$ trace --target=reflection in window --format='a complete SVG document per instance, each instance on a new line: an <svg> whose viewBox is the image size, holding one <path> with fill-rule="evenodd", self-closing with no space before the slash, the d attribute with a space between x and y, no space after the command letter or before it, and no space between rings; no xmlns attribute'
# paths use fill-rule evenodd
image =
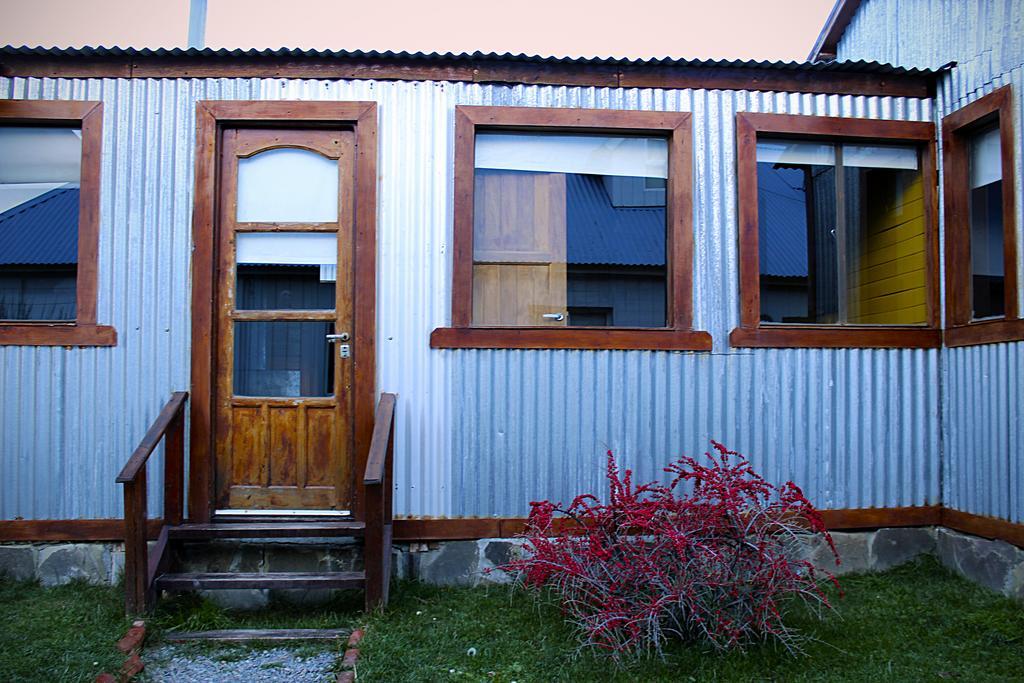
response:
<svg viewBox="0 0 1024 683"><path fill-rule="evenodd" d="M925 214L917 150L909 147L823 144L772 139L758 142L757 156L761 322L825 324L926 324L927 317Z"/></svg>
<svg viewBox="0 0 1024 683"><path fill-rule="evenodd" d="M69 128L14 126L0 127L0 320L73 321L76 316L76 290L81 143L80 130Z"/></svg>
<svg viewBox="0 0 1024 683"><path fill-rule="evenodd" d="M970 189L969 196L971 277L973 319L1005 316L1004 299L1005 270L1002 195L1002 165L999 127L995 125L974 134L969 142L969 169Z"/></svg>
<svg viewBox="0 0 1024 683"><path fill-rule="evenodd" d="M292 148L275 148L239 160L237 186L237 222L336 222L338 218L339 171L337 161L308 150Z"/></svg>
<svg viewBox="0 0 1024 683"><path fill-rule="evenodd" d="M335 233L238 233L236 246L237 282L236 310L328 310L335 308L335 283L337 275L337 238Z"/></svg>
<svg viewBox="0 0 1024 683"><path fill-rule="evenodd" d="M234 324L234 396L298 397L330 396L333 392L333 348L326 338L334 329L333 323L310 321L295 322L287 321L260 322L247 321Z"/></svg>
<svg viewBox="0 0 1024 683"><path fill-rule="evenodd" d="M661 327L666 326L666 240L665 179L667 175L667 140L655 138L576 135L487 133L477 135L475 162L474 215L473 323L482 326L582 326Z"/></svg>

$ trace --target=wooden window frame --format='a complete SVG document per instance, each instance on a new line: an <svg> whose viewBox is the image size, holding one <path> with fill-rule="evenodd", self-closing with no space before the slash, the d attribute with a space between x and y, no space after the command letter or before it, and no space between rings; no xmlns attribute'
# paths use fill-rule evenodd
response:
<svg viewBox="0 0 1024 683"><path fill-rule="evenodd" d="M78 244L76 286L76 317L74 321L60 322L0 321L0 345L39 346L115 346L117 342L116 330L111 326L97 324L97 295L98 249L103 104L95 101L0 100L0 125L26 125L69 126L81 129L82 151L79 202Z"/></svg>
<svg viewBox="0 0 1024 683"><path fill-rule="evenodd" d="M953 347L1010 341L1024 340L1024 322L1019 316L1017 282L1017 262L1014 129L1012 108L1013 102L1011 86L1006 84L942 119L943 157L943 176L946 260L946 328L944 332L945 345ZM972 320L970 250L970 228L968 207L969 157L969 136L995 121L999 126L1002 170L1002 201L1004 248L1004 317Z"/></svg>
<svg viewBox="0 0 1024 683"><path fill-rule="evenodd" d="M354 395L354 517L363 520L365 498L363 477L374 425L376 385L376 327L377 103L365 101L225 101L203 100L196 103L195 195L193 212L191 367L188 517L193 522L209 522L214 508L214 439L215 391L214 378L218 261L215 227L217 223L221 130L234 126L341 126L355 130L355 159L354 290L356 294L353 343L361 350L352 390Z"/></svg>
<svg viewBox="0 0 1024 683"><path fill-rule="evenodd" d="M730 344L734 347L765 348L939 348L942 340L939 315L938 251L935 126L928 122L918 122L742 112L736 114L736 126L739 233L739 264L740 326L730 332ZM768 324L760 322L760 278L756 148L759 135L768 138L799 139L818 142L839 143L852 141L915 144L920 150L926 230L926 284L927 324L922 326L876 325Z"/></svg>
<svg viewBox="0 0 1024 683"><path fill-rule="evenodd" d="M430 338L431 348L549 349L624 349L709 351L713 342L708 332L692 330L693 251L692 162L691 114L684 112L637 111L551 108L457 106L455 113L454 216L451 327L435 329ZM667 326L655 328L592 327L472 326L475 136L478 131L556 132L565 133L649 134L667 138L669 145L669 175L666 192L667 254Z"/></svg>

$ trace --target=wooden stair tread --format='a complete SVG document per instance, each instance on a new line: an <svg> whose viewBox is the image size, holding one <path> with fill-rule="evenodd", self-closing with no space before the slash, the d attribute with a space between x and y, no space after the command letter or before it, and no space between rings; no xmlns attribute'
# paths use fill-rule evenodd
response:
<svg viewBox="0 0 1024 683"><path fill-rule="evenodd" d="M349 629L232 629L230 630L191 631L168 632L163 635L164 640L176 642L195 640L237 641L266 640L338 640L348 638L351 633Z"/></svg>
<svg viewBox="0 0 1024 683"><path fill-rule="evenodd" d="M365 572L278 572L264 573L226 572L224 573L164 573L155 580L156 588L164 590L231 589L290 589L363 588L365 584Z"/></svg>
<svg viewBox="0 0 1024 683"><path fill-rule="evenodd" d="M365 532L365 524L360 521L349 521L308 522L246 522L192 523L169 527L169 537L175 539L247 538L277 538L362 536Z"/></svg>

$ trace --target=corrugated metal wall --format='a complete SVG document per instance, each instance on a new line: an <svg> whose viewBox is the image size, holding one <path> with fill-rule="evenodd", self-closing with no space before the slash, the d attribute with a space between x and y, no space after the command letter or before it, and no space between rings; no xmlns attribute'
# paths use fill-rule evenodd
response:
<svg viewBox="0 0 1024 683"><path fill-rule="evenodd" d="M105 100L99 319L119 329L116 349L0 348L0 395L9 397L0 413L0 518L114 517L121 513L114 475L172 390L187 388L189 373L189 253L195 101L199 99L293 99L376 100L380 105L378 316L378 387L400 393L396 453L396 513L423 516L526 514L528 500L546 497L567 498L582 490L598 488L604 450L613 448L646 479L675 454L702 452L711 437L747 452L773 480L795 479L825 508L937 503L939 491L939 355L936 351L822 350L731 350L726 337L738 320L734 114L742 110L932 121L930 100L770 93L299 80L45 80L0 78L0 97ZM693 111L695 142L695 325L714 334L715 353L540 351L431 351L428 332L449 322L453 115L456 103Z"/></svg>
<svg viewBox="0 0 1024 683"><path fill-rule="evenodd" d="M938 67L954 59L958 66L941 77L936 99L936 121L1002 86L1012 84L1016 159L1015 193L1018 254L1018 291L1024 291L1024 194L1024 0L980 0L969 2L957 0L868 0L862 4L838 46L839 59L863 59L887 61L905 66ZM943 436L943 499L946 505L959 510L1024 522L1024 342L944 350L942 356ZM1024 300L1020 300L1020 314L1024 317Z"/></svg>

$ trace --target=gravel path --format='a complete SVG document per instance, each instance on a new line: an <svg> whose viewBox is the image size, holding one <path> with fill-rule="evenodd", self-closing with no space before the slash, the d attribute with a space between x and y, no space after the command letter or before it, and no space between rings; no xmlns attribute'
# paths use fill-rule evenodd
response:
<svg viewBox="0 0 1024 683"><path fill-rule="evenodd" d="M336 652L301 654L287 648L257 649L230 648L202 651L186 646L165 645L144 651L143 658L146 665L142 680L154 683L277 683L284 680L290 683L323 683L334 680L330 670L340 654Z"/></svg>

